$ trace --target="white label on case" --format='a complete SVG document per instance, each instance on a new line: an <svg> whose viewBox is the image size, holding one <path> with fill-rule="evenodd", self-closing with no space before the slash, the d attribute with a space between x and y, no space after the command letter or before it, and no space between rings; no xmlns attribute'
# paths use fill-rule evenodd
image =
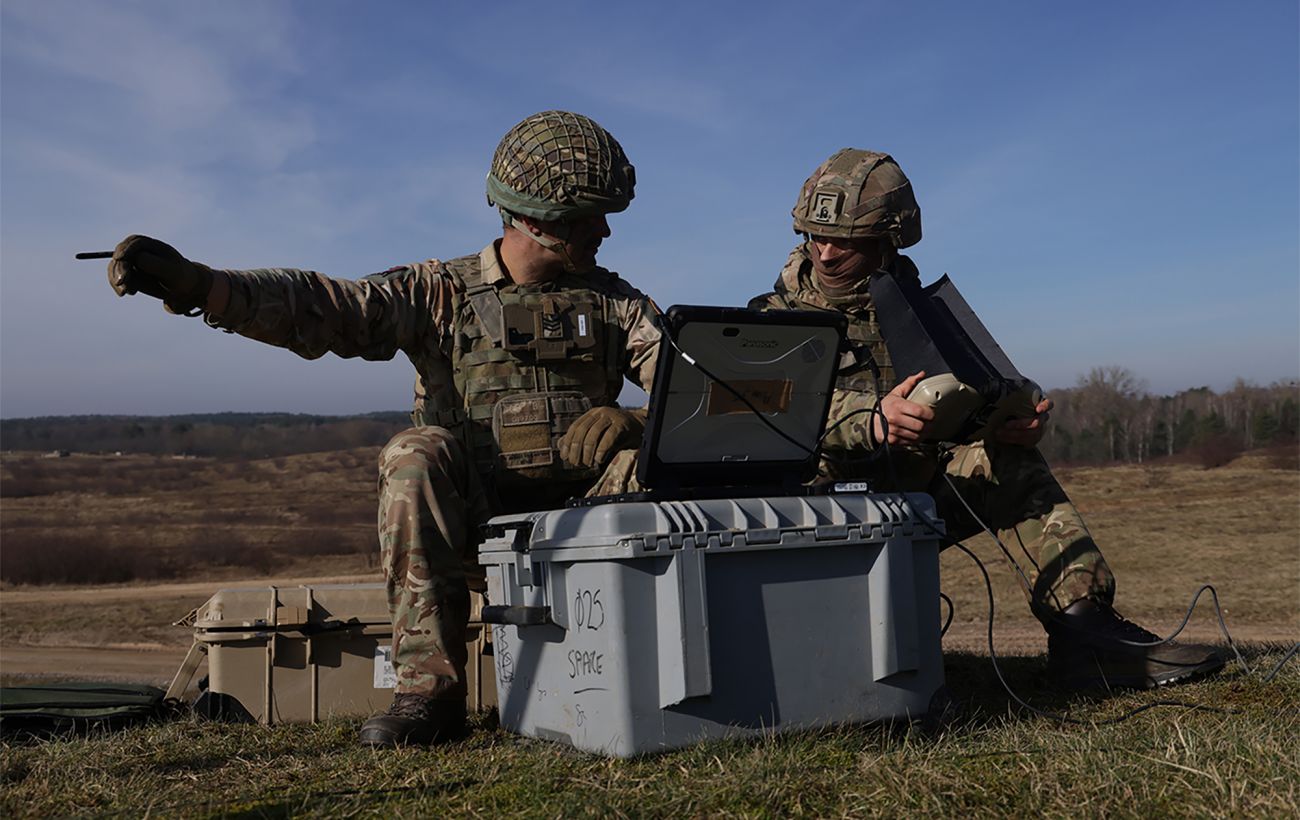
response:
<svg viewBox="0 0 1300 820"><path fill-rule="evenodd" d="M857 493L870 491L870 485L866 482L841 482L834 485L833 490L836 493Z"/></svg>
<svg viewBox="0 0 1300 820"><path fill-rule="evenodd" d="M396 675L391 660L392 647L382 646L376 648L374 659L374 671L373 675L374 689L394 689L396 685Z"/></svg>

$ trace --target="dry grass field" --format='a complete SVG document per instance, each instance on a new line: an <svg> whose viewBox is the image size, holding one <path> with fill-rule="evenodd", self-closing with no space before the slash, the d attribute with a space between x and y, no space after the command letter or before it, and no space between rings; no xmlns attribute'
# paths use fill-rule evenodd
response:
<svg viewBox="0 0 1300 820"><path fill-rule="evenodd" d="M0 461L0 674L7 680L66 674L163 680L189 642L187 631L169 625L222 586L285 583L325 577L378 580L373 532L376 447L257 460L86 455L50 459L35 453L3 453ZM1205 582L1216 586L1232 633L1246 640L1287 642L1300 638L1300 473L1262 455L1248 455L1212 471L1188 464L1065 469L1057 474L1083 513L1118 578L1118 606L1126 615L1164 634L1177 626L1194 592ZM1001 650L1034 654L1046 646L1042 631L1031 618L1013 575L990 538L982 536L969 543L990 569L997 601L996 640ZM984 651L987 604L981 575L966 556L950 549L942 557L943 588L955 603L955 621L944 642L949 649ZM1186 634L1208 640L1220 634L1206 595Z"/></svg>
<svg viewBox="0 0 1300 820"><path fill-rule="evenodd" d="M1061 711L1085 721L1073 726L1033 715L1009 702L987 660L984 582L968 558L951 549L942 558L943 587L955 602L956 618L944 641L946 675L957 709L938 727L851 726L703 745L640 760L608 760L509 735L487 714L474 716L472 736L455 746L376 753L356 746L356 719L271 727L219 724L192 718L58 741L0 744L0 812L7 816L537 816L1097 816L1294 817L1300 809L1300 763L1295 756L1300 660L1267 677L1300 635L1300 474L1257 455L1210 471L1187 465L1063 470L1058 474L1087 519L1118 577L1120 610L1160 632L1174 628L1199 584L1214 583L1251 670L1232 665L1223 675L1170 692L1181 702L1116 723L1106 722L1157 702L1162 694L1134 693L1098 700L1069 697L1044 685L1041 634L993 543L985 536L970 543L989 565L997 600L996 640L1010 686L1038 707ZM186 630L168 625L224 585L298 584L311 577L373 578L374 449L250 461L6 454L0 460L0 674L8 684L52 676L166 681L190 638ZM1202 606L1188 631L1198 637L1217 639L1212 611Z"/></svg>

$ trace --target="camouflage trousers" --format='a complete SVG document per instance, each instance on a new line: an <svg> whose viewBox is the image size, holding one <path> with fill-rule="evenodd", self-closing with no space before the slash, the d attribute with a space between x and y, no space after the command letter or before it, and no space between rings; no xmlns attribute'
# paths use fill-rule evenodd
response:
<svg viewBox="0 0 1300 820"><path fill-rule="evenodd" d="M935 498L938 514L944 519L948 534L959 541L982 532L981 521L997 534L1022 572L1018 579L1036 616L1043 620L1083 597L1112 602L1115 588L1114 577L1080 515L1036 448L977 443L957 447L942 473L937 452L906 450L895 455L902 464L902 472L895 471L903 490L928 492Z"/></svg>
<svg viewBox="0 0 1300 820"><path fill-rule="evenodd" d="M388 442L380 453L378 530L381 559L393 629L392 661L397 680L396 691L450 699L466 697L467 637L471 590L482 591L485 587L483 570L476 561L481 526L502 507L478 473L473 460L452 432L438 426L405 429ZM627 457L619 453L599 485L616 488L635 480L626 467ZM538 494L539 509L547 507L552 492Z"/></svg>

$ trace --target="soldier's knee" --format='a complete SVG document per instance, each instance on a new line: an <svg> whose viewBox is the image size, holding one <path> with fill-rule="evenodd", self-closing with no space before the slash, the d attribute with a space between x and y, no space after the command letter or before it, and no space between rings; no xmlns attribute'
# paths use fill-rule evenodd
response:
<svg viewBox="0 0 1300 820"><path fill-rule="evenodd" d="M379 453L378 465L381 476L389 476L400 470L405 470L413 467L449 470L461 454L461 447L454 434L445 428L434 426L420 426L406 429L394 436Z"/></svg>

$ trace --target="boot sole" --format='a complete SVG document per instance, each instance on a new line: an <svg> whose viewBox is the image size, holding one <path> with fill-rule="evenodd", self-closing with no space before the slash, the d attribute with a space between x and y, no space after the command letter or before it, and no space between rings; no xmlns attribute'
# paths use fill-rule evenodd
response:
<svg viewBox="0 0 1300 820"><path fill-rule="evenodd" d="M1149 675L1140 678L1135 676L1097 676L1082 678L1053 678L1056 685L1069 691L1084 692L1093 692L1120 689L1147 690L1191 682L1211 676L1224 668L1226 663L1222 658L1194 666L1173 668L1168 672L1157 676Z"/></svg>

